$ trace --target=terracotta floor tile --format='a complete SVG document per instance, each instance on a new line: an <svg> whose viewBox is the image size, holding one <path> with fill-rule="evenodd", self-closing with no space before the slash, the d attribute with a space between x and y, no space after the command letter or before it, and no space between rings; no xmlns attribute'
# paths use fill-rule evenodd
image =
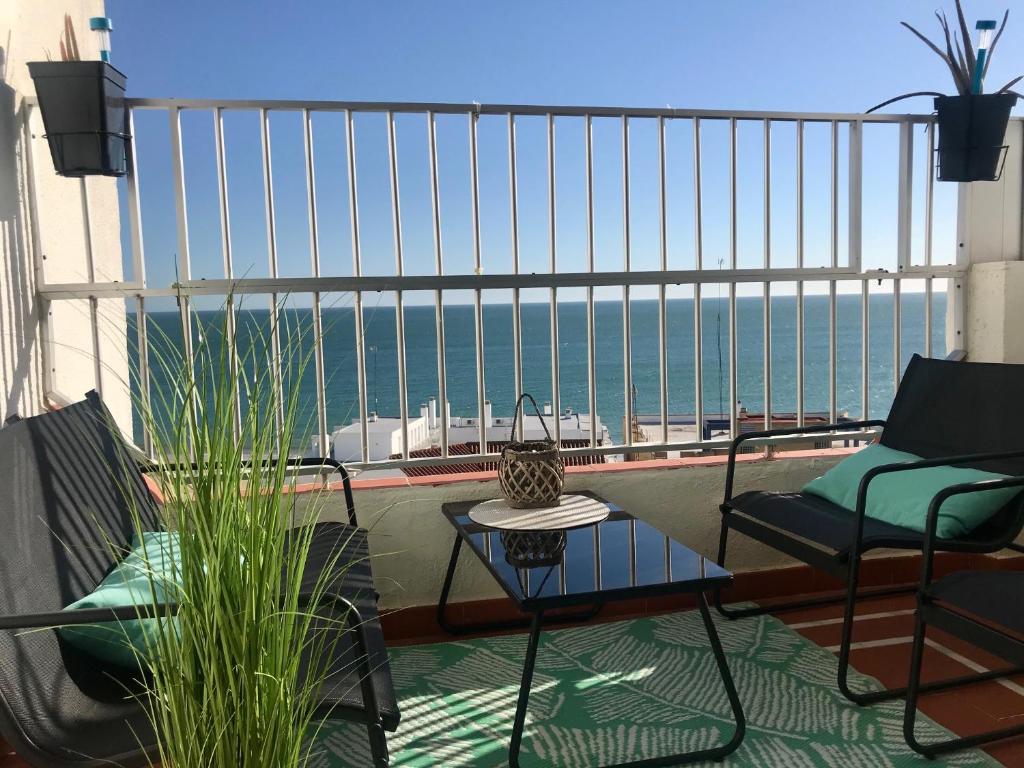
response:
<svg viewBox="0 0 1024 768"><path fill-rule="evenodd" d="M1024 696L1019 690L1011 690L995 680L975 685L968 693L958 692L962 698L999 723L998 727L1008 727L1014 725L1014 721L1024 722Z"/></svg>
<svg viewBox="0 0 1024 768"><path fill-rule="evenodd" d="M1007 666L1007 662L955 637L940 630L929 628L925 636L941 644L950 650L960 654L990 669L996 669Z"/></svg>
<svg viewBox="0 0 1024 768"><path fill-rule="evenodd" d="M1024 696L994 680L949 691L923 695L918 703L922 712L954 733L964 736L1024 723ZM856 670L875 678L888 687L905 685L912 645L908 642L852 650L851 661ZM858 619L854 632L854 643L912 637L914 627L913 614L893 617ZM922 678L927 681L968 674L975 671L940 649L928 645L925 652ZM939 630L929 630L927 637L946 649L988 669L1005 666L1005 662ZM985 747L985 751L1006 766L1024 766L1024 736ZM913 595L863 601L858 604L857 617L878 613L913 609L915 605ZM777 617L791 625L842 617L842 606L835 605L781 614ZM838 646L841 636L841 623L812 627L798 627L797 631L823 647ZM1024 675L1007 678L1024 688Z"/></svg>
<svg viewBox="0 0 1024 768"><path fill-rule="evenodd" d="M856 620L853 628L852 643L870 642L897 637L909 637L913 635L914 625L914 615L906 614L897 616L889 616L880 618ZM841 642L842 624L838 623L815 627L800 627L796 630L815 643L824 647L838 646Z"/></svg>
<svg viewBox="0 0 1024 768"><path fill-rule="evenodd" d="M843 604L838 604L824 606L777 613L775 617L787 624L801 623L820 620L838 618L843 615ZM858 602L856 615L860 615L898 610L913 609L915 605L913 594L875 598Z"/></svg>
<svg viewBox="0 0 1024 768"><path fill-rule="evenodd" d="M1009 768L1017 768L1024 765L1024 743L1019 739L1013 739L1002 743L988 746L984 750L995 759Z"/></svg>
<svg viewBox="0 0 1024 768"><path fill-rule="evenodd" d="M960 691L950 691L927 695L919 701L919 710L940 724L959 735L978 733L1002 727L998 720L990 716L977 707L975 697L965 696Z"/></svg>

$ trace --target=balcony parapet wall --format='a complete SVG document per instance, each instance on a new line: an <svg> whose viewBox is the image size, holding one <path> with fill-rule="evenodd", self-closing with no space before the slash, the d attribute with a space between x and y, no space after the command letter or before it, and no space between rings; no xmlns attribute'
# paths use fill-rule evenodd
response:
<svg viewBox="0 0 1024 768"><path fill-rule="evenodd" d="M445 502L498 497L500 493L496 479L452 482L447 478L440 484L356 487L355 500L359 523L370 531L373 566L383 605L387 609L436 604L450 553L454 533L440 511ZM639 469L628 468L628 464L615 471L599 471L590 467L566 474L566 492L592 490L701 553L713 555L717 550L725 474L723 460L715 459L684 465L678 462L647 462L650 466ZM736 472L736 494L752 489L795 490L836 464L849 452L841 449L833 451L810 451L768 461L745 455ZM465 558L454 583L452 600L456 602L497 598L503 594L482 566L471 558ZM737 537L729 551L728 567L735 571L747 571L793 564L785 555L743 537ZM337 492L320 515L324 520L342 521L345 514L342 494ZM301 519L306 495L298 494L295 501L295 519Z"/></svg>

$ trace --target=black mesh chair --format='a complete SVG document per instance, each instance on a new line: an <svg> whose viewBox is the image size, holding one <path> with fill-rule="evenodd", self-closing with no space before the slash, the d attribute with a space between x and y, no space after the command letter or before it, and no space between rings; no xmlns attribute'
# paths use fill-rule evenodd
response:
<svg viewBox="0 0 1024 768"><path fill-rule="evenodd" d="M98 396L94 391L83 401L54 412L18 421L0 429L0 518L4 523L0 542L0 734L29 764L49 767L144 766L157 756L154 734L139 697L138 672L104 665L62 641L52 626L138 618L141 610L135 607L64 612L60 609L90 592L126 550L135 530L134 515L147 530L159 530L159 511L130 448L125 444ZM356 527L351 489L343 466L317 459L288 462L331 467L343 476L349 524L318 523L307 567L310 578L335 558L331 554L343 547L342 563L351 564L333 581L325 602L315 608L344 612L349 627L337 645L330 675L320 691L322 715L366 723L375 768L389 765L385 732L398 726L399 713L378 618L365 532Z"/></svg>
<svg viewBox="0 0 1024 768"><path fill-rule="evenodd" d="M940 542L936 536L938 516L942 503L952 496L1003 487L1024 487L1024 475L1013 478L958 485L944 490L931 501L926 527L921 581L918 592L915 628L904 720L904 735L909 745L916 751L931 758L947 752L1024 734L1023 724L974 735L927 744L917 739L915 732L918 698L927 688L921 681L926 632L929 625L936 627L1003 659L1020 669L1024 663L1024 572L1004 571L959 571L934 581L934 554Z"/></svg>
<svg viewBox="0 0 1024 768"><path fill-rule="evenodd" d="M881 474L952 464L1014 475L1024 474L1024 410L1019 407L1020 392L1024 392L1024 365L974 363L929 359L914 355L906 369L887 420L872 420L824 426L772 430L743 434L734 440L730 449L722 513L718 564L725 565L729 530L736 530L846 582L843 598L812 598L780 605L736 609L724 607L716 594L716 608L729 619L843 601L845 606L838 675L838 686L849 699L861 705L905 695L906 688L861 692L851 691L847 681L856 598L910 591L905 587L857 591L861 560L866 551L885 548L923 551L925 535L864 516L869 483ZM860 484L855 512L810 494L751 491L733 496L737 452L746 441L792 434L820 434L881 427L880 444L923 457L921 461L889 465L868 471ZM1024 524L1024 493L963 539L934 541L935 550L983 553L1010 547ZM937 690L972 680L993 678L1016 670L994 672L921 686L921 690Z"/></svg>

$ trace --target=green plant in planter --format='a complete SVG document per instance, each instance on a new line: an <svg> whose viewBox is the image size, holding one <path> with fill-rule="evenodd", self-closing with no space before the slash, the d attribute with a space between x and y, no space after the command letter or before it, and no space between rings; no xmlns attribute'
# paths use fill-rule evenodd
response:
<svg viewBox="0 0 1024 768"><path fill-rule="evenodd" d="M993 93L983 94L980 89L1008 20L1009 10L1005 12L1001 23L987 49L975 50L960 0L956 0L957 29L952 29L944 12L935 11L944 37L938 45L906 21L900 23L943 60L952 75L957 95L951 96L931 91L917 91L897 96L869 109L869 113L903 99L919 96L934 96L939 129L938 164L939 180L958 181L996 180L1005 150L1003 140L1011 110L1020 94L1012 89L1024 76L1017 76ZM992 30L994 21L978 28Z"/></svg>
<svg viewBox="0 0 1024 768"><path fill-rule="evenodd" d="M127 77L105 60L82 60L74 27L70 15L66 15L59 39L60 61L54 61L49 50L45 50L46 61L27 62L35 89L54 168L58 175L75 178L94 175L123 176L127 173L127 148L131 138L127 133L126 114L124 103Z"/></svg>
<svg viewBox="0 0 1024 768"><path fill-rule="evenodd" d="M154 374L170 385L154 389L155 402L138 408L153 437L156 461L178 468L156 476L165 501L166 527L174 532L161 563L171 562L180 607L175 619L164 619L149 636L142 661L150 679L143 697L159 740L159 762L166 768L295 768L307 765L318 725L317 696L345 616L315 615L300 594L305 591L314 605L328 586L327 577L302 580L311 540L311 526L292 527L291 501L282 494L296 478L282 465L269 462L303 441L302 429L309 419L299 383L311 359L315 339L280 307L266 328L247 323L237 332L227 310L207 326L195 315L194 366L185 361L179 340L155 335L148 352ZM312 494L303 519L315 520L327 496ZM273 334L278 334L282 362L280 379L273 374ZM239 468L251 458L251 470Z"/></svg>

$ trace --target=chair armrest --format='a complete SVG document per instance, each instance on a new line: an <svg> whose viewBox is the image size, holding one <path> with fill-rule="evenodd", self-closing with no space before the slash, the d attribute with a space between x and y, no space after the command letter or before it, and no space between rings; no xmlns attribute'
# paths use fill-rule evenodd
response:
<svg viewBox="0 0 1024 768"><path fill-rule="evenodd" d="M724 503L728 503L732 497L736 456L741 443L754 439L760 439L791 435L816 434L872 427L885 427L885 420L866 420L861 421L811 426L775 429L744 433L733 439L729 450Z"/></svg>
<svg viewBox="0 0 1024 768"><path fill-rule="evenodd" d="M163 603L155 605L147 604L122 606L106 608L88 608L38 613L0 615L0 630L23 629L99 623L163 617L177 614L180 606L176 603ZM320 602L336 603L359 618L359 612L352 602L343 596L325 595L320 598ZM313 602L313 594L302 594L300 598L300 605L306 606Z"/></svg>
<svg viewBox="0 0 1024 768"><path fill-rule="evenodd" d="M176 614L178 610L178 604L123 606L115 608L97 608L30 614L0 615L0 630L36 629L150 618L158 618ZM373 683L365 621L355 604L346 597L331 593L315 596L309 592L299 596L299 606L329 606L345 611L348 628L354 632L357 665L363 701L369 718L375 722L380 721L380 709Z"/></svg>
<svg viewBox="0 0 1024 768"><path fill-rule="evenodd" d="M347 628L355 634L356 663L363 702L366 709L368 718L375 722L380 720L380 709L372 679L373 669L371 665L365 622L359 610L351 600L337 593L326 592L317 596L309 592L300 594L298 599L300 607L315 607L328 606L345 611Z"/></svg>
<svg viewBox="0 0 1024 768"><path fill-rule="evenodd" d="M943 503L953 496L962 495L1006 488L1019 488L1024 492L1024 475L998 479L984 480L950 486L939 491L932 499L929 505L925 528L925 536L922 561L922 575L920 585L921 594L925 592L932 579L934 550L937 539L937 526L939 513Z"/></svg>
<svg viewBox="0 0 1024 768"><path fill-rule="evenodd" d="M274 467L283 464L289 467L318 467L331 469L331 474L336 473L341 475L348 519L351 525L357 525L355 509L350 476L344 465L332 458L324 458L309 457L305 458L269 459L258 462L261 467ZM190 470L198 470L201 465L195 462L191 463L163 464L157 462L147 461L138 465L140 471L144 474ZM241 469L254 467L257 463L249 460L240 463Z"/></svg>
<svg viewBox="0 0 1024 768"><path fill-rule="evenodd" d="M176 614L178 610L178 604L126 606L114 608L95 608L43 613L0 616L0 630L36 629L150 618L158 618ZM309 593L299 595L299 606L304 607L312 605L333 607L345 611L347 628L354 632L356 660L362 697L368 720L379 723L381 716L372 677L373 671L369 654L369 645L366 634L365 620L353 602L344 596L328 593L316 597Z"/></svg>
<svg viewBox="0 0 1024 768"><path fill-rule="evenodd" d="M176 614L179 606L173 603L155 605L133 605L110 608L91 608L30 614L16 614L0 616L0 630L26 629L78 625L163 617Z"/></svg>

